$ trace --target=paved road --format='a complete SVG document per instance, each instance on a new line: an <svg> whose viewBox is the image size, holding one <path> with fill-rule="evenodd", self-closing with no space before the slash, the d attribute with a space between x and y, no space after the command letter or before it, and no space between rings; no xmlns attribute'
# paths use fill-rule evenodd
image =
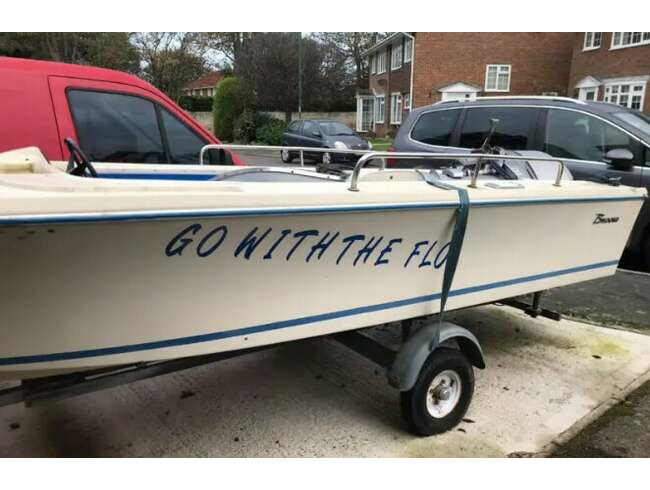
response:
<svg viewBox="0 0 650 490"><path fill-rule="evenodd" d="M556 437L613 396L622 397L621 390L650 369L650 336L580 324L565 320L559 323L544 319L530 319L512 308L486 306L449 315L459 323L472 329L484 347L488 369L477 372L475 399L463 423L455 430L437 437L416 438L406 432L399 416L398 394L388 386L381 371L368 361L329 339L313 339L210 365L28 409L18 405L0 408L0 456L499 456L540 451ZM389 327L375 330L374 334L396 342L399 332Z"/></svg>
<svg viewBox="0 0 650 490"><path fill-rule="evenodd" d="M584 320L594 324L631 329L642 332L650 333L650 274L623 271L619 270L614 276L588 281L550 290L544 297L543 302L544 306L576 319Z"/></svg>
<svg viewBox="0 0 650 490"><path fill-rule="evenodd" d="M299 167L300 166L297 158L292 164L284 164L280 157L279 152L273 152L261 150L237 150L236 153L247 165L258 166L256 165L265 166L263 165ZM313 167L315 163L314 161L307 159L305 161L306 165Z"/></svg>

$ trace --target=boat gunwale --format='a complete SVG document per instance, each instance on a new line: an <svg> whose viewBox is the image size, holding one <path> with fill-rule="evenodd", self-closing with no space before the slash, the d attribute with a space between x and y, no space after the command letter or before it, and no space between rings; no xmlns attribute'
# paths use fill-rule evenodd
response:
<svg viewBox="0 0 650 490"><path fill-rule="evenodd" d="M351 205L347 204L326 206L274 207L203 208L172 210L125 211L56 213L46 214L0 215L0 227L29 225L137 221L233 217L274 216L316 214L327 214L435 209L454 209L459 206L456 200L447 201L430 201ZM552 197L524 199L478 199L470 202L470 207L493 207L525 205L575 204L598 202L610 202L643 201L647 196L638 194L629 196Z"/></svg>

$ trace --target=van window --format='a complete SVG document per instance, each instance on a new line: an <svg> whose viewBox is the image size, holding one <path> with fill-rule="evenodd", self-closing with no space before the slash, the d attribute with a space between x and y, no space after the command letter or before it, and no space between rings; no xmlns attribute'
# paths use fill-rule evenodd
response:
<svg viewBox="0 0 650 490"><path fill-rule="evenodd" d="M76 90L69 90L68 98L80 145L92 161L109 162L153 163L167 163L166 157L154 105L151 101L139 97L121 94Z"/></svg>
<svg viewBox="0 0 650 490"><path fill-rule="evenodd" d="M317 124L311 121L305 121L303 125L302 132L303 136L313 137L315 132L319 132Z"/></svg>
<svg viewBox="0 0 650 490"><path fill-rule="evenodd" d="M169 147L170 159L170 163L191 164L196 164L199 162L200 150L207 143L192 131L174 116L165 109L161 108L162 120Z"/></svg>
<svg viewBox="0 0 650 490"><path fill-rule="evenodd" d="M482 108L468 108L461 134L460 146L464 148L479 148L483 143L490 127L490 120L496 117L499 121L491 141L491 145L498 146L510 150L519 150L526 149L531 125L538 113L538 109L522 107L486 107Z"/></svg>
<svg viewBox="0 0 650 490"><path fill-rule="evenodd" d="M411 138L417 141L431 145L446 146L450 145L450 139L457 120L461 110L442 110L440 111L434 111L423 114L416 123L411 133Z"/></svg>
<svg viewBox="0 0 650 490"><path fill-rule="evenodd" d="M544 145L543 151L555 157L597 161L605 161L605 155L609 150L619 148L626 148L638 155L639 148L635 140L625 133L610 124L588 114L569 110L548 109Z"/></svg>

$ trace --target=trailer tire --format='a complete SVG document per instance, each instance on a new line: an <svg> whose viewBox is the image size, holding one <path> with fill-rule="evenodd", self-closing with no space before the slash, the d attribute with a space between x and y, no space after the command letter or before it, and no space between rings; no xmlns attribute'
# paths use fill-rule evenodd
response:
<svg viewBox="0 0 650 490"><path fill-rule="evenodd" d="M464 354L458 350L452 348L440 347L430 354L421 369L415 384L411 390L400 392L400 398L402 415L412 432L420 436L428 436L445 432L456 426L465 414L471 402L474 389L474 375L472 365Z"/></svg>

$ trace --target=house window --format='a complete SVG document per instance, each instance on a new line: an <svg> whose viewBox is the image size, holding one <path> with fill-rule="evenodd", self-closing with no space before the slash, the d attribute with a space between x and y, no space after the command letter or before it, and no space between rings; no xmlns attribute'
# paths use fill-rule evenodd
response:
<svg viewBox="0 0 650 490"><path fill-rule="evenodd" d="M650 32L614 32L612 35L611 49L616 49L635 46L647 44L650 44Z"/></svg>
<svg viewBox="0 0 650 490"><path fill-rule="evenodd" d="M390 123L396 125L401 124L402 120L402 95L399 93L391 94L391 110Z"/></svg>
<svg viewBox="0 0 650 490"><path fill-rule="evenodd" d="M412 56L413 40L410 38L406 38L404 42L404 63L408 63L412 61Z"/></svg>
<svg viewBox="0 0 650 490"><path fill-rule="evenodd" d="M376 97L375 110L376 114L375 115L375 123L380 123L378 124L384 123L385 115L385 96L381 95Z"/></svg>
<svg viewBox="0 0 650 490"><path fill-rule="evenodd" d="M406 93L408 94L404 94L404 109L410 111L411 109L411 104L410 93Z"/></svg>
<svg viewBox="0 0 650 490"><path fill-rule="evenodd" d="M641 110L644 102L645 90L646 82L644 81L637 82L608 84L605 87L605 92L604 101L620 105L632 109Z"/></svg>
<svg viewBox="0 0 650 490"><path fill-rule="evenodd" d="M508 92L510 89L510 85L511 65L491 65L486 65L485 91L502 92Z"/></svg>
<svg viewBox="0 0 650 490"><path fill-rule="evenodd" d="M591 50L600 48L602 40L602 32L586 32L584 40L583 50Z"/></svg>
<svg viewBox="0 0 650 490"><path fill-rule="evenodd" d="M382 50L375 55L376 59L376 62L377 74L381 74L386 72L386 50Z"/></svg>
<svg viewBox="0 0 650 490"><path fill-rule="evenodd" d="M370 73L372 74L376 74L377 70L377 56L375 55L371 55L370 58Z"/></svg>
<svg viewBox="0 0 650 490"><path fill-rule="evenodd" d="M391 55L391 70L396 70L402 67L402 44L401 44L396 44L392 46Z"/></svg>

